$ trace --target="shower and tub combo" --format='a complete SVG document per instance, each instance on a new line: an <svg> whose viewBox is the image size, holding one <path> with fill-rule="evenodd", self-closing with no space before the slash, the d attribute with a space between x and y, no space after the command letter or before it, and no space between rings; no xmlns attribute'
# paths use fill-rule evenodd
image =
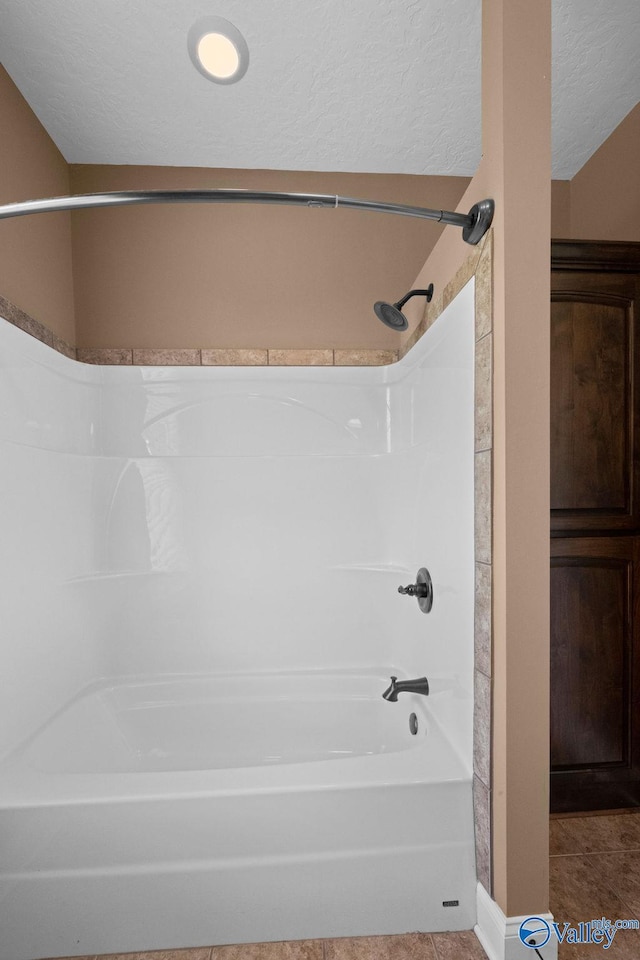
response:
<svg viewBox="0 0 640 960"><path fill-rule="evenodd" d="M0 321L0 395L3 669L0 679L0 960L16 960L257 941L472 928L476 898L472 798L473 628L473 284L472 280L401 362L380 368L96 367L65 358L4 321Z"/></svg>

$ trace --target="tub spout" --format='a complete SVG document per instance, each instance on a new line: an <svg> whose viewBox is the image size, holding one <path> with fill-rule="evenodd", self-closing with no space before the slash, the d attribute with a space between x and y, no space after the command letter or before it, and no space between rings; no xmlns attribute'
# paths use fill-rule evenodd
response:
<svg viewBox="0 0 640 960"><path fill-rule="evenodd" d="M425 696L429 694L429 683L426 677L409 680L398 681L396 676L391 676L391 684L387 690L382 694L383 698L391 702L396 702L398 698L399 693L406 692L421 694Z"/></svg>

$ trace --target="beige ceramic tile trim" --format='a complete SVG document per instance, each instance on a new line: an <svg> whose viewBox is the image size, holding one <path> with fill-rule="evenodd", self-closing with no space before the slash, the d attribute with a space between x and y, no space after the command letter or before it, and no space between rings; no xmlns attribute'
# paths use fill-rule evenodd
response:
<svg viewBox="0 0 640 960"><path fill-rule="evenodd" d="M101 348L77 348L77 359L85 363L104 364L166 365L241 366L379 366L398 362L398 350L353 349L348 350L338 349L276 349L226 348L181 349L167 350Z"/></svg>
<svg viewBox="0 0 640 960"><path fill-rule="evenodd" d="M479 340L491 332L492 328L493 307L492 303L493 297L493 233L491 229L485 239L479 258L475 275L476 339Z"/></svg>
<svg viewBox="0 0 640 960"><path fill-rule="evenodd" d="M399 358L399 351L363 348L343 349L227 348L178 348L174 349L75 347L65 341L4 297L0 296L0 317L67 357L85 363L97 365L106 365L243 366L377 366L395 363Z"/></svg>
<svg viewBox="0 0 640 960"><path fill-rule="evenodd" d="M476 858L478 879L491 896L492 892L492 793L491 770L492 734L492 572L493 484L493 339L492 331L493 311L493 231L489 231L483 241L475 267L475 351L474 456L476 588L474 618L474 684L476 692L474 707L474 785L473 794Z"/></svg>
<svg viewBox="0 0 640 960"><path fill-rule="evenodd" d="M475 566L474 638L474 661L475 669L488 677L492 677L491 648L491 639L492 621L491 598L492 583L491 578L492 570L490 564L476 561Z"/></svg>
<svg viewBox="0 0 640 960"><path fill-rule="evenodd" d="M175 365L184 366L188 366L201 365L200 349L153 349L142 348L133 350L133 365L173 366Z"/></svg>
<svg viewBox="0 0 640 960"><path fill-rule="evenodd" d="M265 349L221 348L201 349L201 361L202 365L222 366L256 366L267 365L268 361L268 351Z"/></svg>
<svg viewBox="0 0 640 960"><path fill-rule="evenodd" d="M73 347L61 338L54 334L52 345L53 349L67 357L74 360L77 359L77 352L75 347Z"/></svg>
<svg viewBox="0 0 640 960"><path fill-rule="evenodd" d="M490 449L492 445L492 369L493 337L491 332L476 341L475 350L475 453Z"/></svg>
<svg viewBox="0 0 640 960"><path fill-rule="evenodd" d="M492 884L491 831L491 792L475 774L473 780L473 799L477 879L484 887L487 892L491 892Z"/></svg>
<svg viewBox="0 0 640 960"><path fill-rule="evenodd" d="M355 349L313 349L305 350L268 349L268 364L274 366L286 365L313 366L323 365L348 366L376 366L392 364L398 361L399 355L397 350L381 350L365 348Z"/></svg>
<svg viewBox="0 0 640 960"><path fill-rule="evenodd" d="M339 366L368 366L387 365L397 362L399 357L397 350L382 350L360 349L347 350L343 349L334 349L334 365Z"/></svg>
<svg viewBox="0 0 640 960"><path fill-rule="evenodd" d="M333 350L329 349L269 349L268 354L268 359L269 365L278 366L322 366L333 365Z"/></svg>
<svg viewBox="0 0 640 960"><path fill-rule="evenodd" d="M475 776L489 789L490 785L490 762L491 746L490 737L491 733L490 725L487 721L491 714L491 680L482 673L476 669L474 675L474 753L473 764Z"/></svg>
<svg viewBox="0 0 640 960"><path fill-rule="evenodd" d="M124 349L100 348L77 348L76 355L76 359L80 362L91 364L112 365L131 365L133 362L133 351Z"/></svg>
<svg viewBox="0 0 640 960"><path fill-rule="evenodd" d="M475 454L474 460L475 466L474 474L475 496L475 561L491 565L492 556L492 450L486 450Z"/></svg>
<svg viewBox="0 0 640 960"><path fill-rule="evenodd" d="M26 313L8 300L0 296L0 314L9 322L35 338L53 348L54 344L54 335L49 329Z"/></svg>

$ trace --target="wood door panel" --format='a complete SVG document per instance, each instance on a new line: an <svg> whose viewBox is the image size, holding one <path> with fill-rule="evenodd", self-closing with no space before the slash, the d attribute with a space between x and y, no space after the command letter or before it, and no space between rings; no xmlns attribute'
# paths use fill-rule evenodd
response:
<svg viewBox="0 0 640 960"><path fill-rule="evenodd" d="M628 762L628 746L626 736L628 724L628 705L625 688L627 680L629 648L628 617L630 561L583 558L558 558L552 561L551 578L552 615L551 628L551 671L553 679L551 707L551 769Z"/></svg>
<svg viewBox="0 0 640 960"><path fill-rule="evenodd" d="M640 274L591 270L586 260L580 271L561 269L561 261L556 257L552 274L551 333L551 533L632 530L640 529L640 493L639 452L636 423L640 422L640 358L638 352L640 305ZM632 252L640 269L640 249Z"/></svg>
<svg viewBox="0 0 640 960"><path fill-rule="evenodd" d="M551 542L551 793L553 810L576 810L630 805L640 802L639 710L640 660L636 647L640 586L638 579L639 541L635 536L555 538Z"/></svg>
<svg viewBox="0 0 640 960"><path fill-rule="evenodd" d="M633 467L631 452L632 433L629 414L633 404L630 375L631 365L629 354L633 314L629 300L613 302L595 298L580 302L578 293L554 295L551 311L551 438L552 445L551 506L553 511L587 520L596 515L630 516Z"/></svg>

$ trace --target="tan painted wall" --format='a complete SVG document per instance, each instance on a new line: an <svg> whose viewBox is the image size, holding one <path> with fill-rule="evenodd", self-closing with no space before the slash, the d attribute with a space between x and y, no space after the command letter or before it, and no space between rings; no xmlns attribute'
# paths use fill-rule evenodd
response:
<svg viewBox="0 0 640 960"><path fill-rule="evenodd" d="M559 237L570 237L576 239L640 241L640 102L627 116L570 182L570 232L555 234Z"/></svg>
<svg viewBox="0 0 640 960"><path fill-rule="evenodd" d="M490 195L495 199L494 242L493 390L494 394L493 527L493 896L508 917L547 910L548 904L549 675L549 249L551 226L550 137L550 64L551 42L550 0L483 0L483 160L459 207L466 212L472 203ZM470 249L450 230L440 240L417 279L443 285L453 277Z"/></svg>
<svg viewBox="0 0 640 960"><path fill-rule="evenodd" d="M0 294L41 322L70 344L75 342L70 220L67 212L0 222ZM68 165L4 69L0 67L0 203L67 194L69 190Z"/></svg>
<svg viewBox="0 0 640 960"><path fill-rule="evenodd" d="M76 212L73 216L73 251L79 347L119 347L396 348L398 335L384 327L373 315L374 300L395 300L404 294L444 228L432 222L355 211L230 204L158 206ZM151 167L71 166L71 180L73 193L119 190L233 187L269 191L332 193L453 210L469 181L465 178Z"/></svg>
<svg viewBox="0 0 640 960"><path fill-rule="evenodd" d="M552 180L551 187L551 236L554 238L566 238L570 237L570 214L571 192L571 181L566 181Z"/></svg>

